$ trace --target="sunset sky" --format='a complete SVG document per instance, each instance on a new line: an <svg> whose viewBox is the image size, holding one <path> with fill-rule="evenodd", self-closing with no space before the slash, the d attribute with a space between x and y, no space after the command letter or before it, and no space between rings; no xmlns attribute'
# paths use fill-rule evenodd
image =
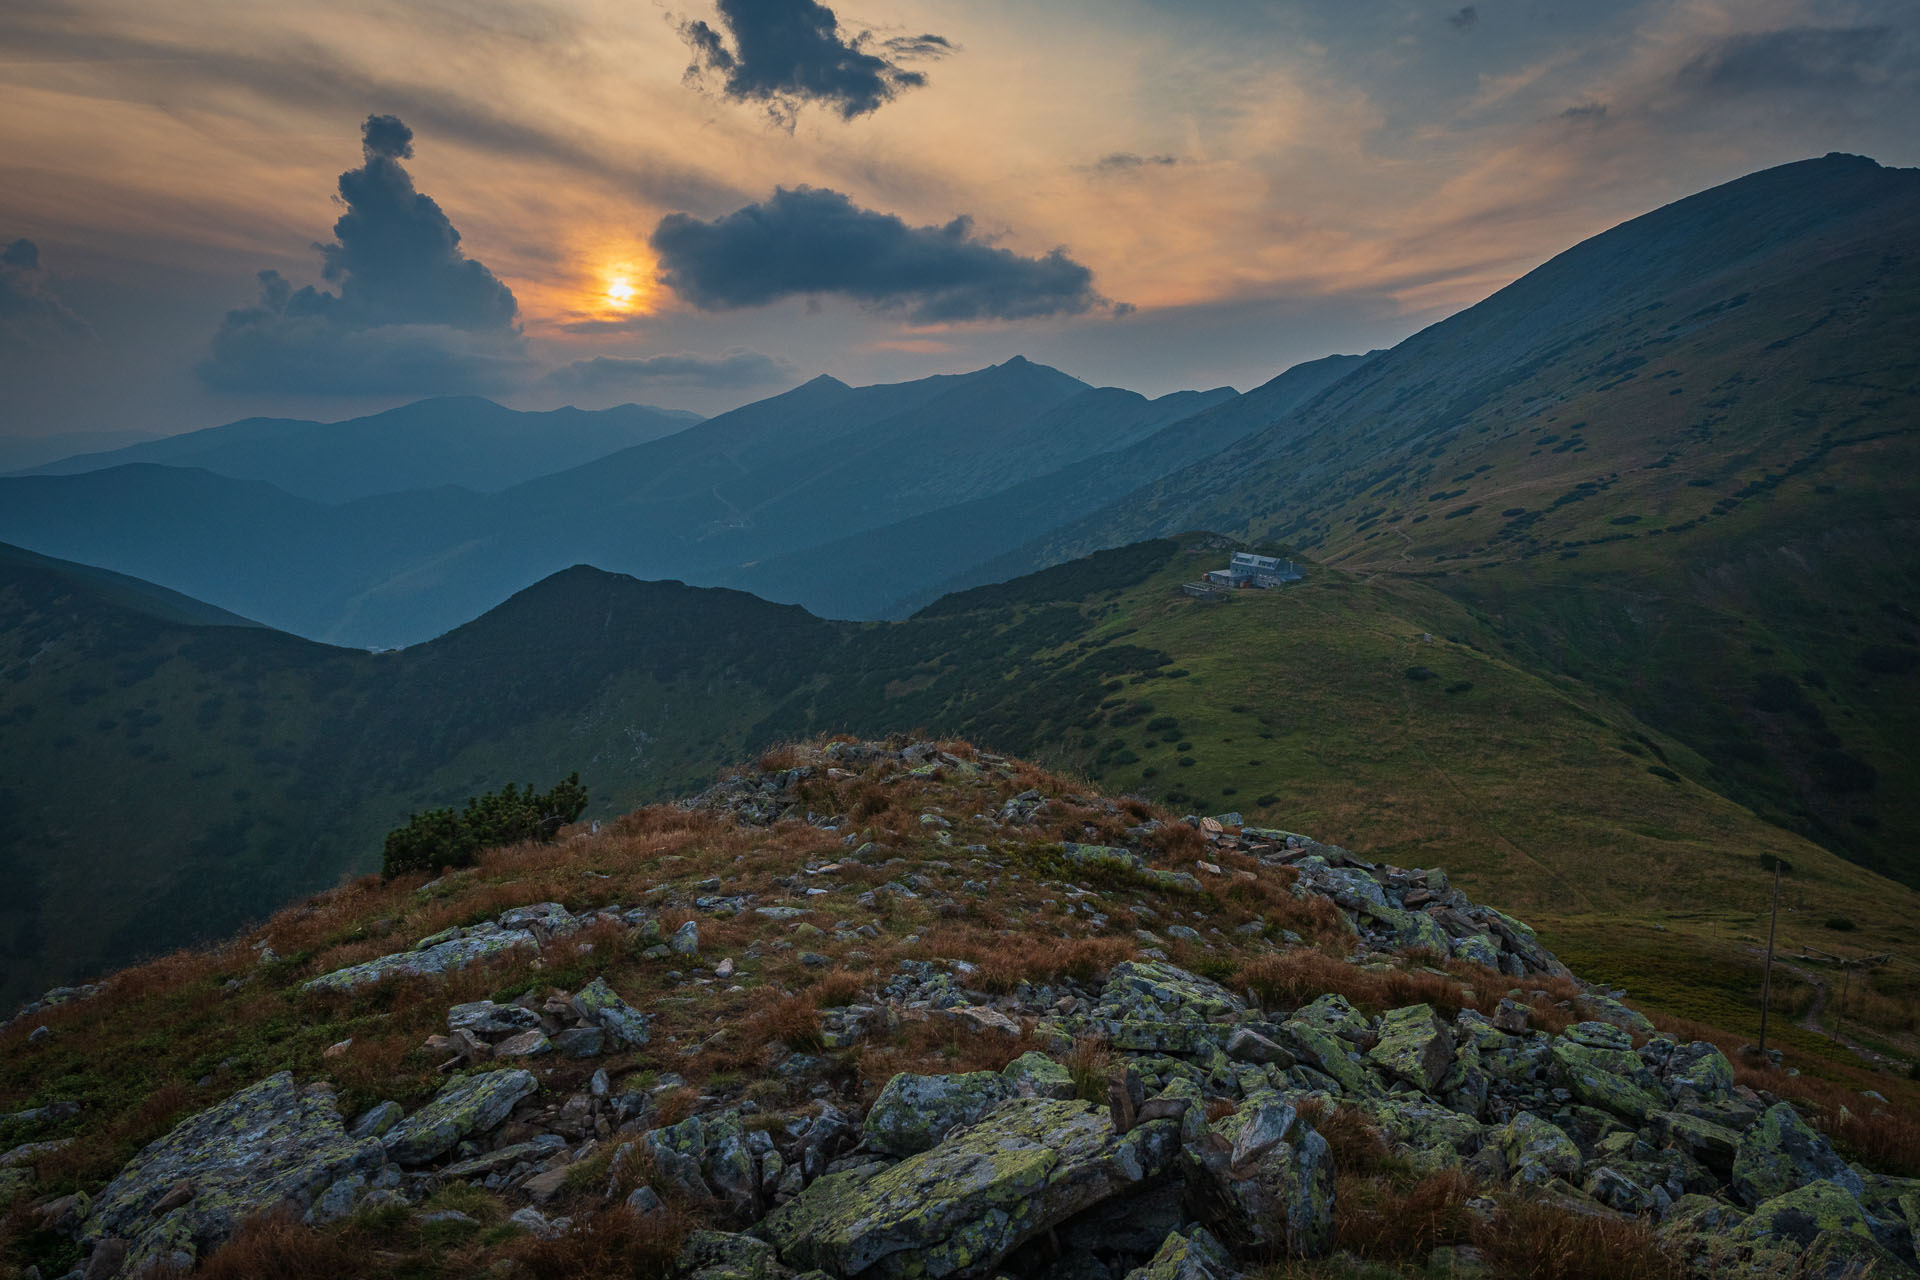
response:
<svg viewBox="0 0 1920 1280"><path fill-rule="evenodd" d="M865 0L824 8L810 0L366 0L298 5L260 0L7 0L0 21L0 434L104 429L181 430L259 413L338 418L435 393L480 393L522 407L640 401L713 413L826 372L853 382L900 380L1028 355L1091 381L1149 392L1260 382L1301 359L1391 344L1615 222L1754 169L1838 150L1904 166L1920 162L1920 53L1911 0L1483 0L1470 6L1402 0Z"/></svg>

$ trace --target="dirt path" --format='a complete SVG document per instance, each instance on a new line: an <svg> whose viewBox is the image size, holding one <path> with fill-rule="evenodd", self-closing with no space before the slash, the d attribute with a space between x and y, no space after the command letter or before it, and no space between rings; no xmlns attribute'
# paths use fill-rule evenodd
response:
<svg viewBox="0 0 1920 1280"><path fill-rule="evenodd" d="M1809 985L1815 994L1807 1010L1796 1022L1797 1027L1822 1036L1842 1046L1864 1061L1877 1067L1885 1067L1891 1064L1886 1057L1857 1043L1839 1031L1825 1025L1821 1020L1830 1000L1830 980L1824 975L1783 960L1777 954L1774 963L1777 968L1792 974ZM1751 951L1757 956L1764 955L1757 948Z"/></svg>

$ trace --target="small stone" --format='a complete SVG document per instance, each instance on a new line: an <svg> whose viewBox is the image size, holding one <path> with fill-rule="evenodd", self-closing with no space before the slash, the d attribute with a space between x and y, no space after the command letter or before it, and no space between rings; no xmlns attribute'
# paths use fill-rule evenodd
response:
<svg viewBox="0 0 1920 1280"><path fill-rule="evenodd" d="M529 1030L506 1038L494 1046L494 1054L501 1058L538 1056L552 1051L552 1043L546 1034L539 1030Z"/></svg>
<svg viewBox="0 0 1920 1280"><path fill-rule="evenodd" d="M604 1051L606 1034L599 1026L567 1028L551 1038L552 1050L560 1056L571 1059L587 1058L599 1055Z"/></svg>
<svg viewBox="0 0 1920 1280"><path fill-rule="evenodd" d="M720 961L714 971L716 976L723 979L733 976L735 969L735 961L730 957Z"/></svg>
<svg viewBox="0 0 1920 1280"><path fill-rule="evenodd" d="M323 1052L323 1059L336 1059L345 1055L354 1043L351 1037L328 1046Z"/></svg>
<svg viewBox="0 0 1920 1280"><path fill-rule="evenodd" d="M660 1196L649 1186L642 1185L634 1190L625 1200L625 1207L630 1211L642 1217L664 1210L665 1206Z"/></svg>
<svg viewBox="0 0 1920 1280"><path fill-rule="evenodd" d="M689 919L675 931L668 942L669 950L675 954L687 956L698 955L699 943L697 922Z"/></svg>

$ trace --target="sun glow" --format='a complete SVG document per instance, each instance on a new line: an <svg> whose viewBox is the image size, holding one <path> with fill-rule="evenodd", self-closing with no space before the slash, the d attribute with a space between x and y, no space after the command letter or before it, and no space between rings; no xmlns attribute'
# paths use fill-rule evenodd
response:
<svg viewBox="0 0 1920 1280"><path fill-rule="evenodd" d="M605 298L607 305L616 310L626 311L635 305L637 290L632 280L625 276L616 276L608 280L605 291Z"/></svg>

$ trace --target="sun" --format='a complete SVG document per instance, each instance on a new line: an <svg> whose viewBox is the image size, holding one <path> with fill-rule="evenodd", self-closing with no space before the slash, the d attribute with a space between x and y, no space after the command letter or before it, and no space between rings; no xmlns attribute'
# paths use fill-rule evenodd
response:
<svg viewBox="0 0 1920 1280"><path fill-rule="evenodd" d="M635 304L637 290L631 279L625 276L615 276L608 280L604 294L607 305L616 310L628 310Z"/></svg>

